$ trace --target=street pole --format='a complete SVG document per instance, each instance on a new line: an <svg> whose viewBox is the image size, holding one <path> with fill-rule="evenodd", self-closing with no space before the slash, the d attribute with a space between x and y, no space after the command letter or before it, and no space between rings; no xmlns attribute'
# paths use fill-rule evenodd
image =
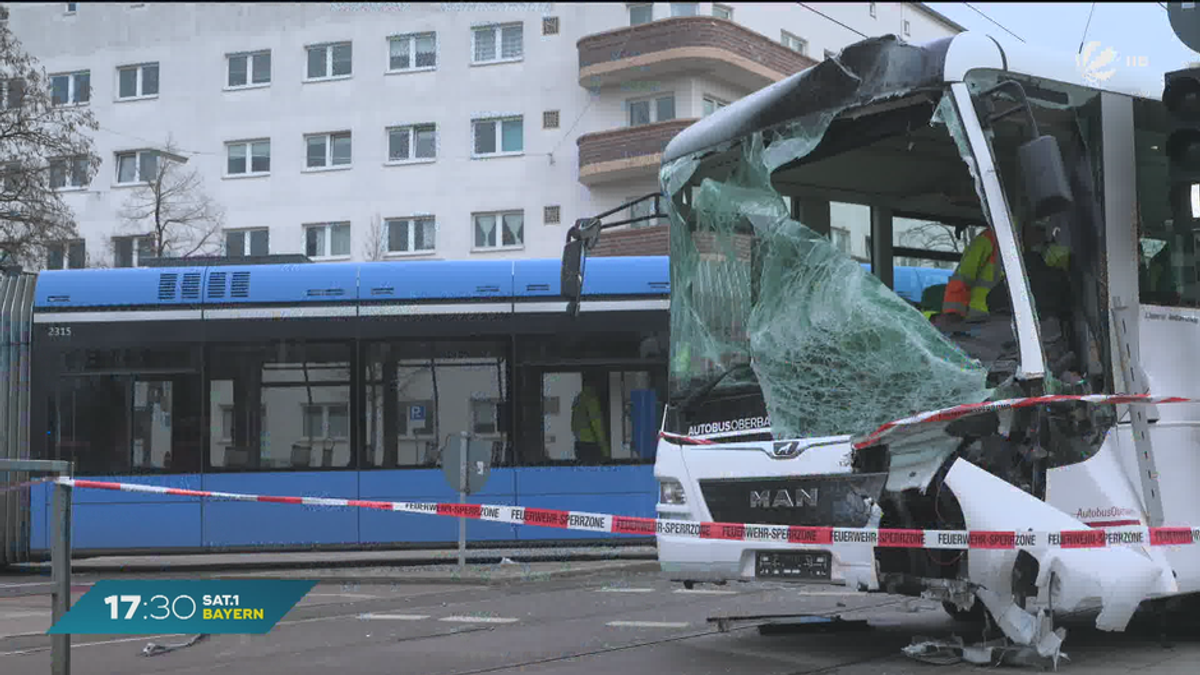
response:
<svg viewBox="0 0 1200 675"><path fill-rule="evenodd" d="M460 461L459 505L465 505L468 486L468 465L467 456L469 435L462 431ZM458 565L460 572L465 572L466 518L460 515L458 525Z"/></svg>
<svg viewBox="0 0 1200 675"><path fill-rule="evenodd" d="M60 621L70 609L71 599L71 517L72 486L54 483L54 517L55 527L51 559L53 588L52 605L52 625ZM52 675L70 675L70 649L71 635L63 633L51 635Z"/></svg>

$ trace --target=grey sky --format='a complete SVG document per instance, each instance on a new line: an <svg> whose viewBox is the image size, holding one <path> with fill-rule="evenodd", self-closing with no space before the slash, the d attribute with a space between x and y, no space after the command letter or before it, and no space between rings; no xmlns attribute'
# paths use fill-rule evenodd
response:
<svg viewBox="0 0 1200 675"><path fill-rule="evenodd" d="M979 30L989 33L1003 44L1018 43L1017 39L995 24L1000 24L1029 44L1074 54L1078 52L1092 3L967 3L935 2L928 5L969 30ZM1112 47L1117 53L1116 64L1126 68L1127 57L1145 57L1147 67L1157 75L1186 66L1191 62L1200 62L1200 55L1183 45L1175 35L1170 25L1164 3L1150 2L1131 3L1096 3L1085 42L1099 42L1102 48ZM991 18L994 23L975 11L973 7Z"/></svg>

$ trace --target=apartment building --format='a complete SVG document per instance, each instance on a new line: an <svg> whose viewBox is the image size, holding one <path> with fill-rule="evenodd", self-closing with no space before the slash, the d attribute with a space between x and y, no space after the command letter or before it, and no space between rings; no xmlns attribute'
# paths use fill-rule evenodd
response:
<svg viewBox="0 0 1200 675"><path fill-rule="evenodd" d="M217 252L229 255L304 254L316 261L379 259L445 259L558 257L569 223L657 190L657 168L664 145L683 128L724 105L813 64L864 37L893 33L919 43L963 30L921 3L296 3L82 3L13 3L9 27L49 73L57 104L91 107L101 127L94 138L103 164L90 180L74 169L72 158L56 158L52 179L76 214L82 238L52 251L46 267L134 266L152 254L145 228L121 218L122 208L162 161L183 161L203 179L202 190L225 210ZM607 237L601 255L664 254L665 227L652 224ZM848 253L866 254L865 219L853 206L836 206L833 237ZM175 157L160 155L170 141Z"/></svg>

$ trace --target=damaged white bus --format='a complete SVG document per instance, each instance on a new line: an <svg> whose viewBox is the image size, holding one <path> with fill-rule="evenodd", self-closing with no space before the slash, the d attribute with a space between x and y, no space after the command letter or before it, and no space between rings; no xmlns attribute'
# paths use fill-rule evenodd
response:
<svg viewBox="0 0 1200 675"><path fill-rule="evenodd" d="M732 104L682 131L664 150L660 187L671 224L671 391L656 459L658 518L698 522L927 530L1039 531L1200 524L1200 407L1191 404L1115 406L1070 402L990 412L900 428L857 450L854 445L888 421L958 405L1051 394L1144 393L1200 397L1200 220L1169 189L1163 80L1147 70L1114 65L1101 82L1089 81L1073 56L1004 47L983 34L967 33L918 47L891 36L854 43L837 56ZM983 617L984 605L1012 640L1029 645L1046 637L1040 611L1098 611L1097 626L1121 631L1142 601L1200 591L1200 557L1193 546L1030 551L887 548L836 543L799 550L796 545L677 536L659 531L658 552L664 574L686 583L772 578L939 599L956 618ZM959 322L931 319L890 290L896 217L991 231L999 281L986 297L987 312ZM869 206L871 273L829 240L831 203ZM606 225L596 218L577 222L564 252L563 293L572 298L585 274L582 255ZM1045 265L1046 243L1070 250L1066 269Z"/></svg>

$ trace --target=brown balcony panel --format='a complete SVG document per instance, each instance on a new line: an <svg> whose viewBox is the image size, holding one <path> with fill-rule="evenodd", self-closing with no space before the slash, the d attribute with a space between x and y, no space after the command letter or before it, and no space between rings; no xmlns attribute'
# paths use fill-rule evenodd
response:
<svg viewBox="0 0 1200 675"><path fill-rule="evenodd" d="M634 229L625 229L603 233L596 242L593 249L589 252L589 256L612 257L635 256L669 256L669 243L668 226L664 224Z"/></svg>
<svg viewBox="0 0 1200 675"><path fill-rule="evenodd" d="M593 88L615 85L634 80L645 81L687 72L705 72L732 84L756 90L814 65L816 61L800 54L763 35L732 22L712 17L678 17L586 36L577 43L579 58L581 86Z"/></svg>
<svg viewBox="0 0 1200 675"><path fill-rule="evenodd" d="M579 181L586 185L615 181L657 174L662 154L671 139L686 127L694 123L696 119L679 119L663 122L592 133L581 135L577 140L579 155Z"/></svg>

